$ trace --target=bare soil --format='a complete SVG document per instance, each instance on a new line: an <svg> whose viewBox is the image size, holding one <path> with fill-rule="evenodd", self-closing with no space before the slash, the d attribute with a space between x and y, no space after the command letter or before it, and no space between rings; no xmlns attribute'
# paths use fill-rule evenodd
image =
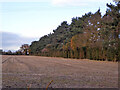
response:
<svg viewBox="0 0 120 90"><path fill-rule="evenodd" d="M34 88L46 88L46 87L52 79L53 80L52 85L51 83L50 87L55 88L117 88L118 86L118 63L116 62L98 61L89 60L85 59L71 59L57 58L49 57L31 56L4 56L3 54L2 59L2 80L3 88L9 87L14 88L25 88L29 86L29 87Z"/></svg>

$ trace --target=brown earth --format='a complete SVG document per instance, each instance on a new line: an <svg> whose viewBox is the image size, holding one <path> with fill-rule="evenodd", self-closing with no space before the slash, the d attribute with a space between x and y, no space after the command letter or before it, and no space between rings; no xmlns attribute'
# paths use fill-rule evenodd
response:
<svg viewBox="0 0 120 90"><path fill-rule="evenodd" d="M2 56L2 80L3 88L7 87L16 88L25 88L29 86L32 88L44 88L48 85L51 80L53 80L52 85L51 83L50 87L57 88L117 88L118 86L118 63L116 62L99 61L95 61L83 59L84 60L77 59L73 59L55 58L48 57L32 56Z"/></svg>

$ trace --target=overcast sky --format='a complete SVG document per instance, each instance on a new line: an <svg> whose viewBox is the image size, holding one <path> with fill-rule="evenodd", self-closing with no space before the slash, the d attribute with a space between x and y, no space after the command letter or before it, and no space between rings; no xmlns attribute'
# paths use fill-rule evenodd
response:
<svg viewBox="0 0 120 90"><path fill-rule="evenodd" d="M72 17L80 17L86 13L90 12L94 13L95 12L100 8L103 16L105 12L107 7L106 8L106 3L113 3L113 1L111 0L12 0L9 2L7 2L11 0L2 0L0 2L0 15L1 23L0 25L2 26L0 29L3 33L2 35L3 35L2 43L3 47L1 47L5 50L18 50L21 45L21 44L26 43L30 44L33 40L37 40L42 36L46 34L48 34L54 30L52 29L56 29L59 24L63 21L67 21L70 25Z"/></svg>

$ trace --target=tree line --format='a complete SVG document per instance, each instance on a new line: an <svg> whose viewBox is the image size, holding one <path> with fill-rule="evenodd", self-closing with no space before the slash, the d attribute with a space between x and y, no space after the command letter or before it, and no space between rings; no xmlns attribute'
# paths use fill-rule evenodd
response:
<svg viewBox="0 0 120 90"><path fill-rule="evenodd" d="M101 15L100 9L94 13L88 12L90 13L87 13L81 17L76 17L72 18L72 20L71 24L68 24L67 21L63 21L57 28L58 29L53 30L53 33L51 33L40 38L39 41L33 41L29 48L30 50L30 54L33 55L47 56L54 57L74 58L81 59L104 60L111 61L116 61L120 60L120 32L119 34L120 28L120 0L119 2L115 2L115 5L110 3L111 4L106 4L107 6L108 7L104 16Z"/></svg>
<svg viewBox="0 0 120 90"><path fill-rule="evenodd" d="M0 51L0 55L29 55L29 45L27 44L23 44L20 48L19 50L13 52L13 51L9 50L7 51L3 51L1 48Z"/></svg>

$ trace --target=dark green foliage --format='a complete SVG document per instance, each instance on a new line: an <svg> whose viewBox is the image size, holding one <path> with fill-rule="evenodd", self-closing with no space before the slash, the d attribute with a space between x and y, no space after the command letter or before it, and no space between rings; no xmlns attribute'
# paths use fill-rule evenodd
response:
<svg viewBox="0 0 120 90"><path fill-rule="evenodd" d="M42 37L41 37L39 41L34 41L30 46L30 54L35 55L51 56L56 57L75 58L88 59L101 60L116 61L120 60L120 37L119 29L120 31L120 2L116 2L116 5L111 4L107 4L108 9L107 10L105 15L103 16L101 16L100 9L96 12L93 14L90 12L86 14L81 17L72 18L72 21L70 25L68 25L66 21L63 21L60 26L59 25L55 31L54 29L52 35L51 33Z"/></svg>

